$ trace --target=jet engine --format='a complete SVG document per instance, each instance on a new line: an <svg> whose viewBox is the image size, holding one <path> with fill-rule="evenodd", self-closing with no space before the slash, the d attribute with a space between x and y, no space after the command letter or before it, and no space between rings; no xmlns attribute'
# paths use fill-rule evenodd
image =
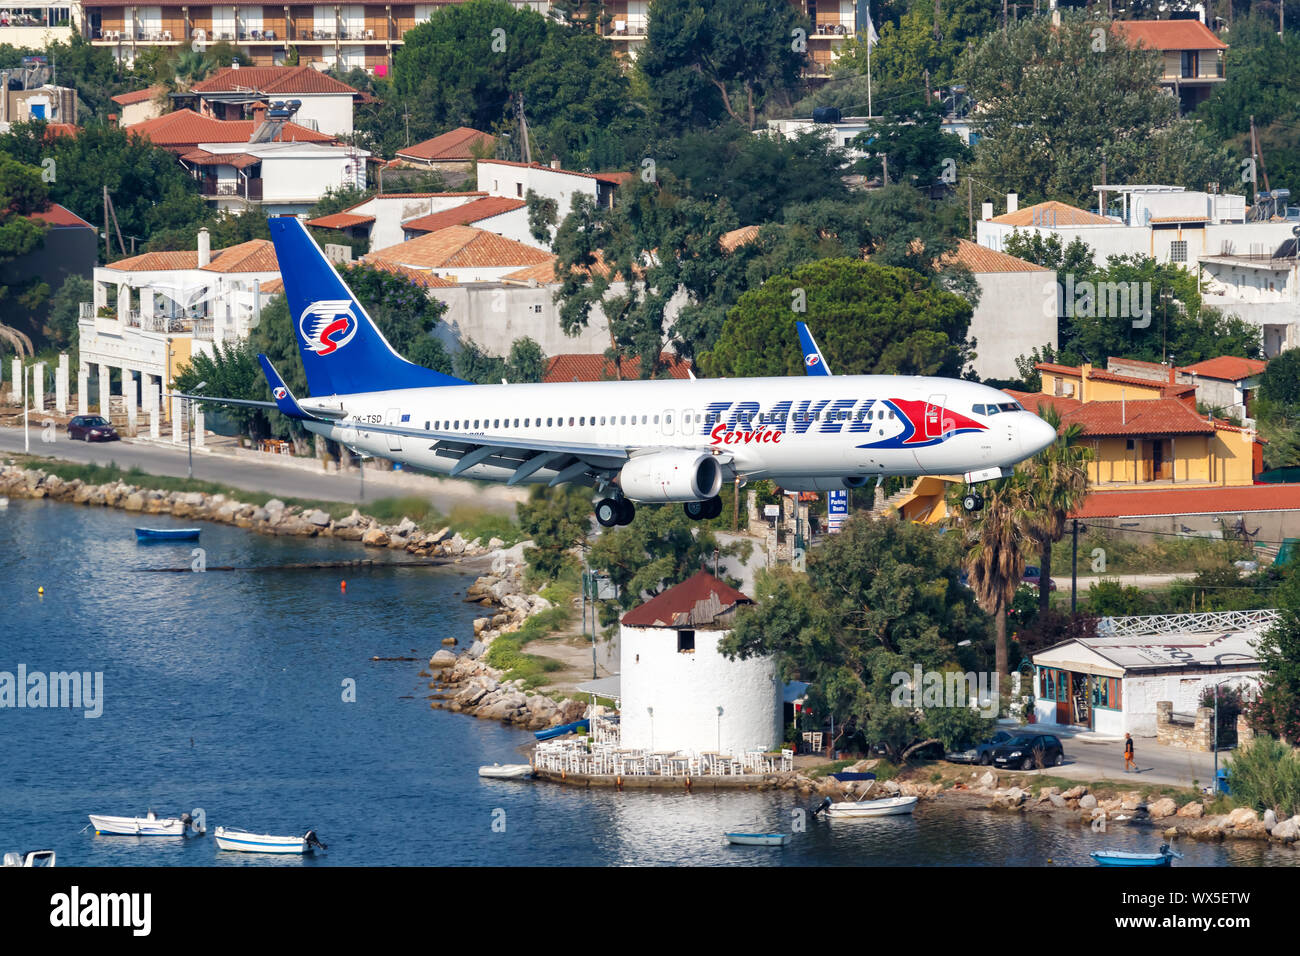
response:
<svg viewBox="0 0 1300 956"><path fill-rule="evenodd" d="M629 499L647 502L685 502L707 500L717 495L722 485L722 470L716 458L710 454L686 450L669 450L634 457L622 467L617 483Z"/></svg>

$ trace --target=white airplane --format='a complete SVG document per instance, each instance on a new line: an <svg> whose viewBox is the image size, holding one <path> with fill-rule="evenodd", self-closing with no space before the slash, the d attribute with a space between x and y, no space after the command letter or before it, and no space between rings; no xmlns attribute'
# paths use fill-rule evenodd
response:
<svg viewBox="0 0 1300 956"><path fill-rule="evenodd" d="M724 482L770 479L789 492L855 488L886 475L964 475L968 485L1003 477L1018 463L1054 442L1056 430L1002 391L970 381L918 376L833 376L805 327L800 327L809 377L621 381L570 383L477 385L410 363L391 347L298 219L286 217L269 221L311 396L296 400L265 356L260 356L275 402L184 396L201 401L276 408L308 429L365 456L379 456L437 474L507 483L583 484L597 489L596 518L605 527L631 523L637 503L681 502L692 520L716 517L722 508L718 494ZM969 511L982 507L982 497L969 488L963 503Z"/></svg>

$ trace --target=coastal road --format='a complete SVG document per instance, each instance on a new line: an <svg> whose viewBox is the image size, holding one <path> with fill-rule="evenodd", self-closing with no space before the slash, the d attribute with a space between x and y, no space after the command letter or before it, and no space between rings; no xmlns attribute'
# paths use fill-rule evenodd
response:
<svg viewBox="0 0 1300 956"><path fill-rule="evenodd" d="M516 502L527 498L527 490L381 471L366 467L363 492L355 470L336 474L303 467L299 458L293 463L275 460L280 456L266 455L265 461L224 453L217 447L194 451L194 478L273 495L360 504L386 497L413 496L428 498L441 513L448 514L453 507L462 506L514 516ZM79 463L114 464L122 468L138 467L149 474L184 478L187 473L187 446L160 442L127 440L104 443L70 441L61 429L53 443L40 442L40 429L32 428L31 454ZM22 428L0 427L0 453L24 453L24 437Z"/></svg>
<svg viewBox="0 0 1300 956"><path fill-rule="evenodd" d="M1156 744L1154 738L1134 737L1135 760L1139 773L1124 773L1123 739L1101 738L1060 732L1066 757L1065 763L1048 771L1050 775L1083 781L1108 780L1119 782L1130 781L1135 785L1148 784L1168 784L1186 787L1210 787L1214 774L1214 754L1194 752ZM1219 753L1220 767L1230 755L1229 751Z"/></svg>

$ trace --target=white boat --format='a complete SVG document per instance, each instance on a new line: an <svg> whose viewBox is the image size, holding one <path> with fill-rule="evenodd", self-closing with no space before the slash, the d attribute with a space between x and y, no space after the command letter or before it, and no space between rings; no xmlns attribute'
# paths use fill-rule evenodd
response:
<svg viewBox="0 0 1300 956"><path fill-rule="evenodd" d="M918 800L917 796L901 796L895 797L849 802L832 803L821 808L828 818L856 818L906 814L912 813Z"/></svg>
<svg viewBox="0 0 1300 956"><path fill-rule="evenodd" d="M25 854L13 852L5 853L3 859L3 867L54 867L56 855L54 850L29 851Z"/></svg>
<svg viewBox="0 0 1300 956"><path fill-rule="evenodd" d="M317 838L314 830L309 830L302 836L282 836L263 834L256 834L237 828L217 827L213 834L220 850L278 854L303 854L313 852L314 848L327 849Z"/></svg>
<svg viewBox="0 0 1300 956"><path fill-rule="evenodd" d="M792 835L784 833L762 833L728 832L724 834L727 843L735 845L764 846L788 846L792 839Z"/></svg>
<svg viewBox="0 0 1300 956"><path fill-rule="evenodd" d="M481 777L504 779L519 779L531 777L534 769L528 764L494 764L490 766L481 766L477 773Z"/></svg>
<svg viewBox="0 0 1300 956"><path fill-rule="evenodd" d="M193 822L188 813L183 813L180 817L168 818L158 818L153 810L149 810L145 817L127 817L90 814L89 818L97 835L112 836L128 836L155 837L186 836Z"/></svg>

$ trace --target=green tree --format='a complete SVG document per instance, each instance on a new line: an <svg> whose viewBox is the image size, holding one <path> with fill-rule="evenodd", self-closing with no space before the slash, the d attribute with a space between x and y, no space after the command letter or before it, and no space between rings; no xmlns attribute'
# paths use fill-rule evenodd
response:
<svg viewBox="0 0 1300 956"><path fill-rule="evenodd" d="M68 276L51 298L49 314L46 320L46 339L57 351L67 351L70 355L70 368L79 368L79 325L80 303L93 301L93 284L90 278L75 274Z"/></svg>
<svg viewBox="0 0 1300 956"><path fill-rule="evenodd" d="M1007 614L1022 580L1025 564L1021 543L1030 536L1040 516L1026 476L1018 470L1013 476L982 485L983 510L966 514L964 520L969 532L969 546L965 557L970 585L983 608L993 616L995 624L995 664L998 674L1009 675L1007 632ZM955 512L960 508L961 486L953 486L950 507Z"/></svg>
<svg viewBox="0 0 1300 956"><path fill-rule="evenodd" d="M245 340L237 342L228 342L217 345L211 356L202 351L194 353L189 362L177 370L174 380L176 391L192 394L200 383L206 383L201 393L220 397L254 400L269 400L269 391L252 342ZM208 407L218 409L236 425L242 433L255 439L265 437L270 433L269 411L254 407L215 405Z"/></svg>
<svg viewBox="0 0 1300 956"><path fill-rule="evenodd" d="M704 5L688 0L652 0L647 37L635 65L647 82L662 128L677 129L704 126L726 114L751 129L757 126L758 113L772 96L783 96L796 85L804 56L797 43L796 27L808 31L809 24L784 0L720 0Z"/></svg>
<svg viewBox="0 0 1300 956"><path fill-rule="evenodd" d="M517 504L517 518L522 533L532 541L533 547L525 549L524 555L530 573L549 582L577 568L577 562L571 551L585 544L590 530L593 509L588 488L565 486L553 489L534 484L527 501Z"/></svg>
<svg viewBox="0 0 1300 956"><path fill-rule="evenodd" d="M1275 605L1279 610L1279 618L1276 624L1265 633L1260 644L1261 674L1260 695L1249 711L1252 724L1257 731L1283 738L1293 743L1300 740L1300 575L1292 569L1276 592Z"/></svg>
<svg viewBox="0 0 1300 956"><path fill-rule="evenodd" d="M620 613L686 579L704 567L713 568L715 551L723 557L749 551L749 544L743 541L723 546L708 528L691 521L680 507L671 504L662 506L641 506L632 525L603 530L591 548L589 563L594 570L605 572L620 589L618 602L605 602L600 605L601 623L607 626L615 622ZM732 586L739 586L739 581L724 576Z"/></svg>
<svg viewBox="0 0 1300 956"><path fill-rule="evenodd" d="M1062 430L1059 412L1051 405L1045 404L1036 411L1044 420L1058 430L1057 440L1021 466L1029 485L1028 493L1034 505L1034 514L1028 530L1029 537L1039 546L1041 579L1038 597L1039 614L1048 612L1050 604L1050 589L1046 584L1051 578L1052 546L1064 536L1067 519L1082 504L1088 493L1087 463L1091 457L1091 449L1082 444L1083 426L1075 422Z"/></svg>
<svg viewBox="0 0 1300 956"><path fill-rule="evenodd" d="M901 760L928 741L957 739L978 732L978 726L957 726L973 715L929 714L916 702L901 707L898 674L910 680L916 665L929 672L976 665L988 642L987 619L976 605L971 592L958 583L961 544L954 535L943 535L935 527L855 516L809 556L807 575L781 569L760 571L755 584L756 607L741 610L723 652L743 657L774 653L785 677L810 681L809 700L816 718L829 717L847 732L864 731L872 741L884 744L892 759Z"/></svg>
<svg viewBox="0 0 1300 956"><path fill-rule="evenodd" d="M38 311L49 297L49 286L38 277L11 268L14 261L35 251L44 244L47 224L32 215L49 207L48 193L40 169L0 153L0 303L5 311L3 329L16 328L26 336L33 337L40 335Z"/></svg>
<svg viewBox="0 0 1300 956"><path fill-rule="evenodd" d="M412 141L418 141L459 125L488 131L505 115L518 71L538 59L549 32L560 28L537 13L500 0L469 0L437 8L429 19L408 32L394 59L393 88L409 112Z"/></svg>
<svg viewBox="0 0 1300 956"><path fill-rule="evenodd" d="M1083 14L1065 13L1058 27L1047 17L1026 18L971 45L963 65L965 79L980 110L981 138L976 146L972 175L996 193L1017 192L1028 200L1057 199L1077 204L1090 202L1104 161L1109 182L1132 182L1159 142L1158 134L1176 121L1177 103L1159 88L1160 53L1131 47L1113 32L1094 37L1096 21Z"/></svg>
<svg viewBox="0 0 1300 956"><path fill-rule="evenodd" d="M955 182L957 164L966 164L971 152L958 136L942 130L943 107L935 102L926 103L920 96L898 99L885 114L885 119L855 137L854 145L861 149L870 151L871 155L857 163L857 170L869 177L884 177L886 157L890 181L923 187L939 182L944 174L953 177L947 182Z"/></svg>
<svg viewBox="0 0 1300 956"><path fill-rule="evenodd" d="M970 305L954 294L935 289L920 275L910 271L847 258L817 261L769 279L761 287L744 294L729 314L715 347L700 357L701 370L713 377L804 375L802 355L794 325L797 320L808 320L834 374L904 374L957 376L965 363L965 340L972 312Z"/></svg>

